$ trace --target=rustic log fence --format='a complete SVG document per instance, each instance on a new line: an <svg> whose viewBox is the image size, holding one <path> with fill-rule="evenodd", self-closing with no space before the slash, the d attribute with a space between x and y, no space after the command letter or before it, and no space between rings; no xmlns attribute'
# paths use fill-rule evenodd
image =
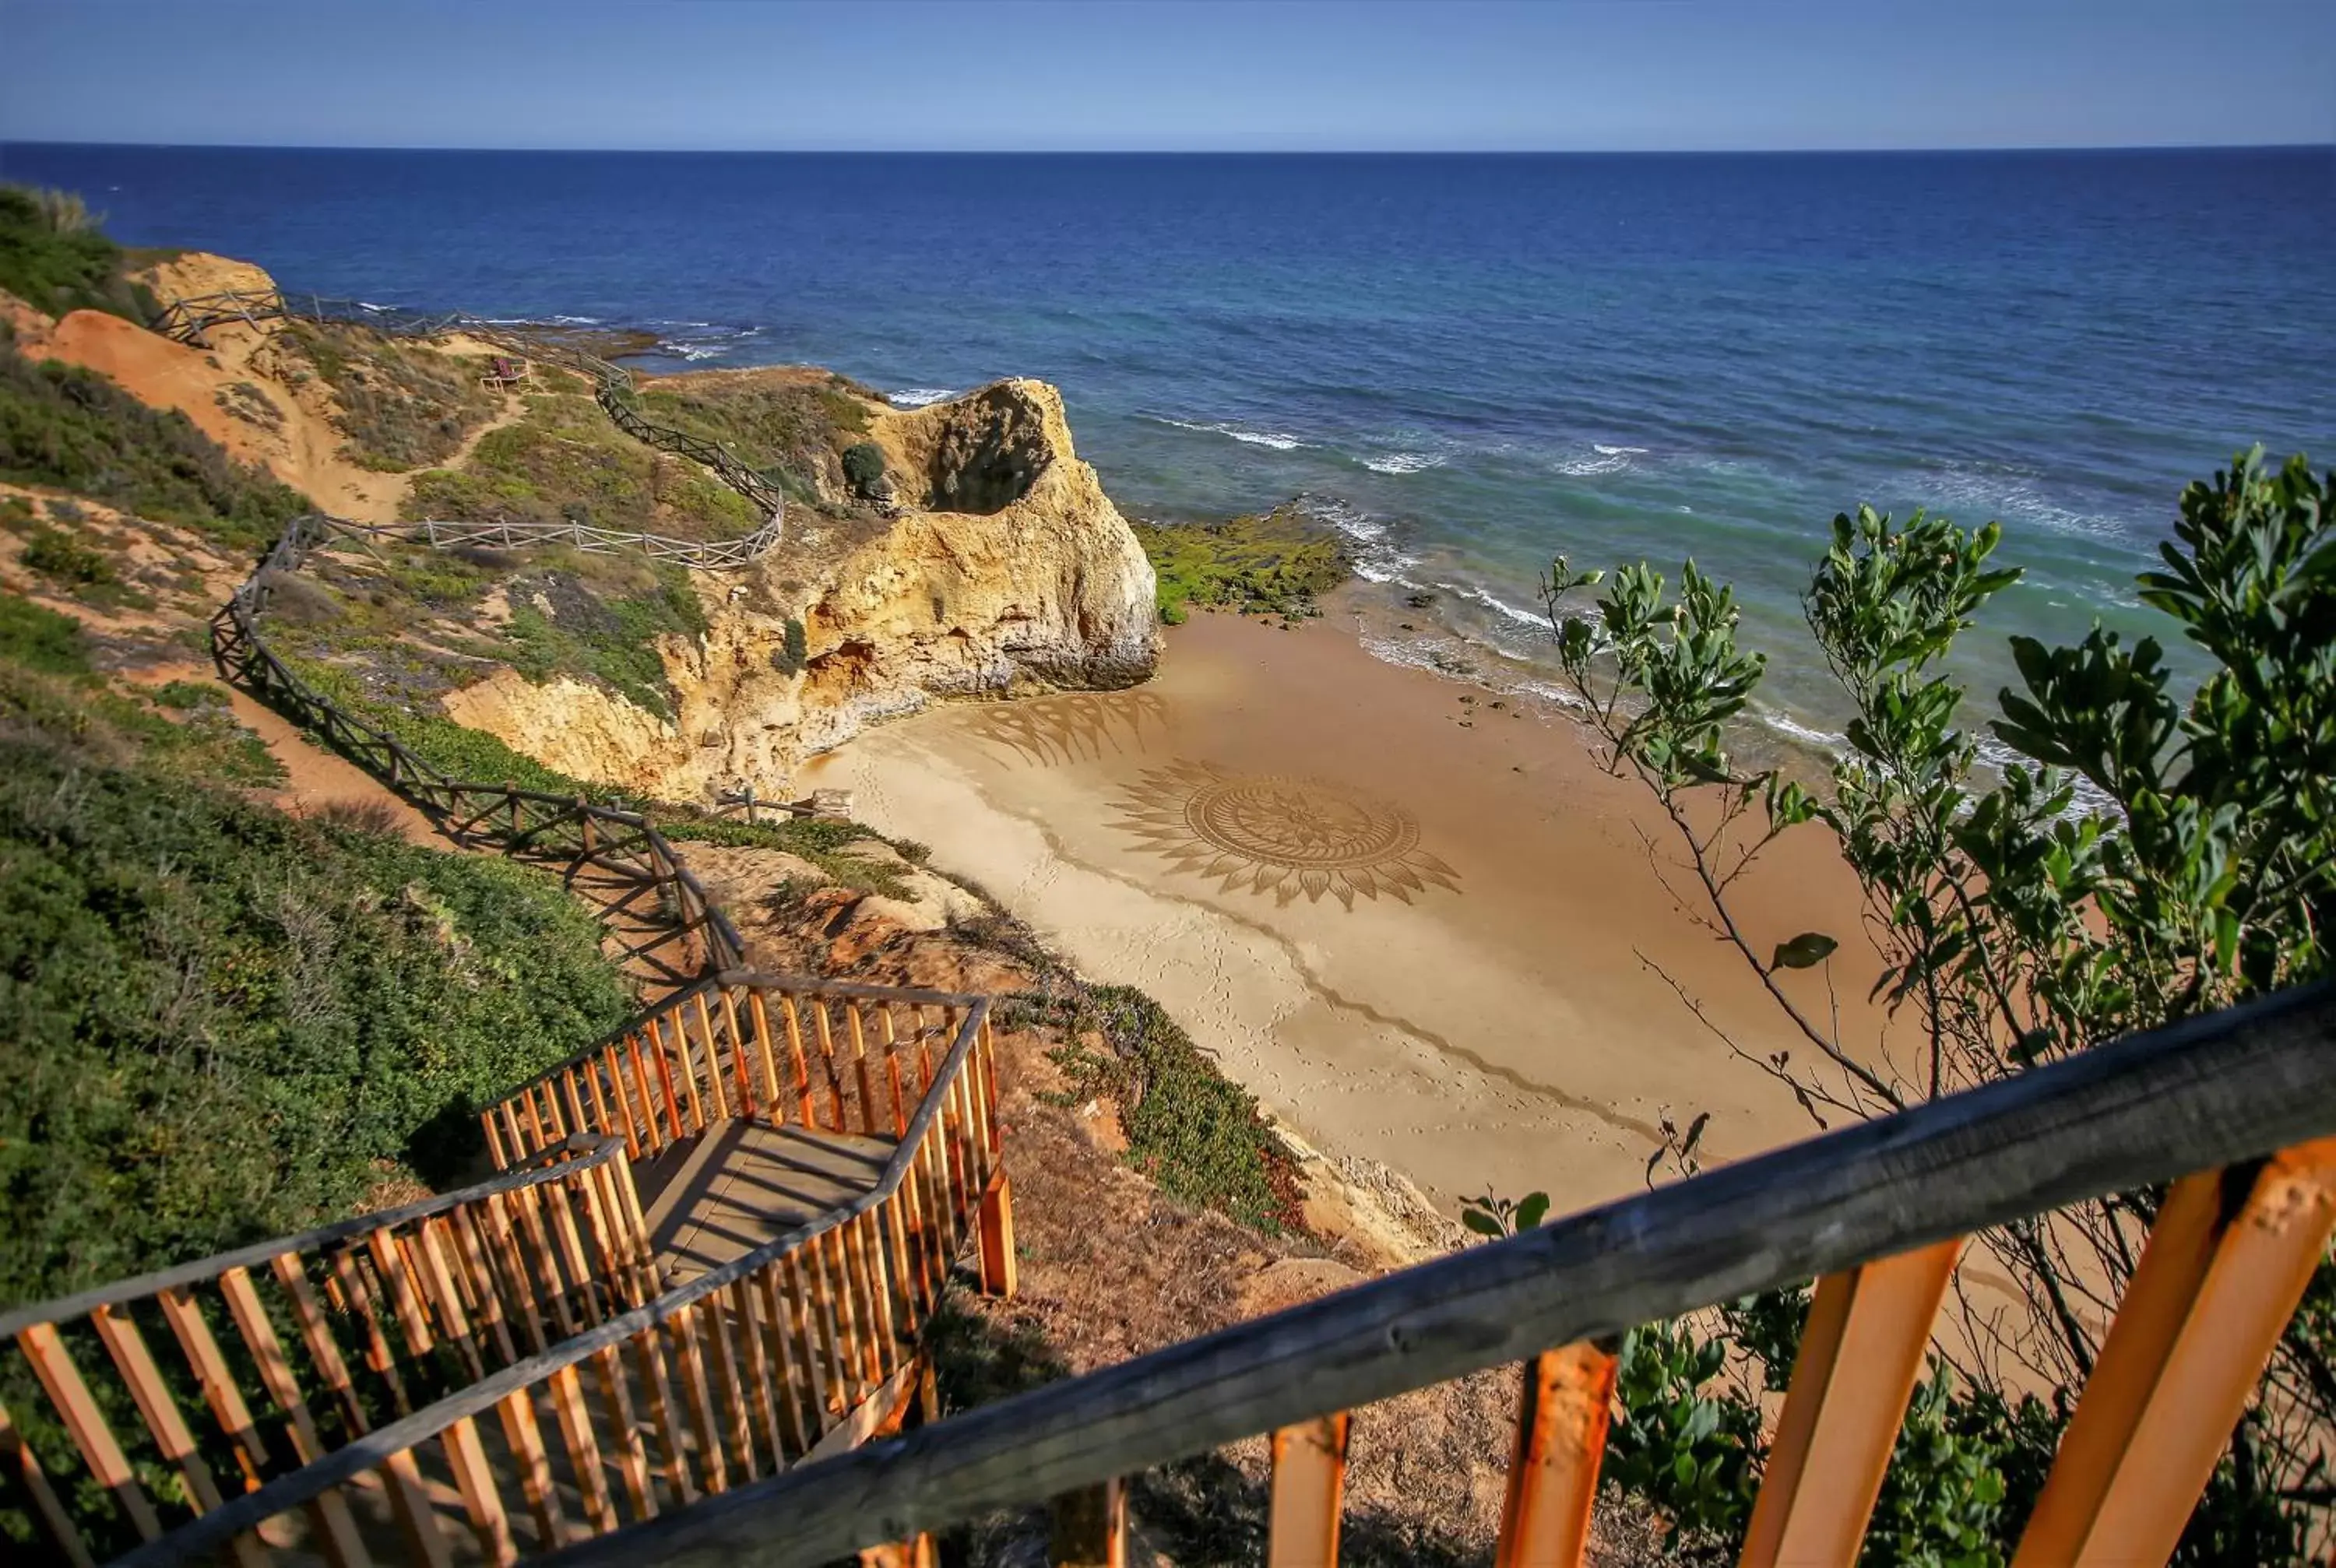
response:
<svg viewBox="0 0 2336 1568"><path fill-rule="evenodd" d="M711 545L553 524L436 523L418 526L452 531L449 543L492 543L513 544L569 539L582 546L586 534L674 560L690 549L695 565L744 565L776 544L786 510L784 492L774 481L716 442L655 423L641 414L631 372L580 346L574 333L527 324L493 321L462 313L431 315L273 289L223 292L173 300L156 316L152 330L193 346L207 347L211 329L236 321L257 327L269 319L359 325L391 336L424 337L461 334L534 360L559 365L588 376L601 410L627 434L654 448L699 463L759 509L765 520L752 536Z"/></svg>

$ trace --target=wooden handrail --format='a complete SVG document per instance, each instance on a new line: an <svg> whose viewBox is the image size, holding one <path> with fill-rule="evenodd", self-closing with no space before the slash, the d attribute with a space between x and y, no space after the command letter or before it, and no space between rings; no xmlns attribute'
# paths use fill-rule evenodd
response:
<svg viewBox="0 0 2336 1568"><path fill-rule="evenodd" d="M810 1565L952 1524L990 1508L1030 1505L1261 1434L1601 1336L1863 1264L2078 1202L2243 1163L2336 1133L2336 987L2325 982L2113 1043L2006 1080L1767 1154L1002 1402L755 1484L563 1553L562 1568L638 1563ZM2324 1227L2296 1241L2315 1260L2327 1239Z"/></svg>
<svg viewBox="0 0 2336 1568"><path fill-rule="evenodd" d="M208 1281L232 1268L256 1267L287 1251L310 1251L385 1227L393 1228L496 1194L507 1194L608 1164L624 1147L621 1137L589 1139L581 1149L563 1149L537 1155L540 1164L504 1170L483 1183L395 1208L375 1211L300 1232L275 1238L173 1267L118 1281L83 1292L24 1306L0 1315L0 1339L12 1338L34 1324L60 1322L86 1315L101 1306L121 1305L158 1295L165 1290Z"/></svg>
<svg viewBox="0 0 2336 1568"><path fill-rule="evenodd" d="M662 1347L661 1329L737 1337L775 1326L757 1314L755 1287L788 1262L863 1227L863 1241L840 1241L831 1252L864 1258L843 1269L843 1297L913 1310L914 1320L895 1325L891 1339L908 1340L938 1300L939 1283L911 1261L910 1248L930 1248L945 1260L968 1233L975 1209L997 1174L998 1142L986 998L953 998L968 1005L964 1018L875 1185L857 1199L638 1307L386 1425L289 1475L279 1477L115 1560L123 1568L199 1562L277 1515L307 1506L370 1471L384 1469L423 1445L612 1353ZM742 1456L750 1475L762 1452L784 1464L818 1447L806 1430L799 1443L779 1435L775 1411L770 1435L725 1443L714 1418L694 1431L699 1466L715 1468ZM866 1330L830 1320L825 1348L842 1363L864 1348L887 1374L900 1346L876 1343ZM735 1386L715 1395L744 1413L754 1390ZM846 1366L842 1375L863 1388L883 1381ZM914 1217L900 1213L906 1199L922 1203ZM936 1161L953 1174L935 1183ZM783 1349L789 1341L784 1333L768 1339ZM793 1341L820 1353L813 1339Z"/></svg>
<svg viewBox="0 0 2336 1568"><path fill-rule="evenodd" d="M385 1499L414 1549L437 1562L443 1547L423 1467L400 1431L435 1437L481 1542L498 1559L511 1551L511 1519L498 1489L517 1472L542 1549L563 1539L556 1473L563 1453L594 1530L618 1527L594 1427L608 1435L636 1519L697 1497L693 1464L708 1489L858 1438L918 1365L918 1338L964 1244L978 1243L985 1288L1008 1288L1014 1272L986 1001L952 993L803 980L746 971L738 932L644 813L506 784L456 779L314 690L269 648L259 628L274 584L336 536L402 534L434 545L555 540L589 550L642 550L696 567L739 564L776 540L783 503L760 477L699 439L649 424L625 401L627 373L577 351L611 418L645 439L698 456L772 515L754 537L711 544L568 525L422 522L406 531L313 513L293 519L212 620L213 655L224 677L263 696L427 813L455 840L599 872L649 893L693 975L617 1034L521 1085L482 1117L501 1175L479 1186L24 1310L3 1320L122 1528L173 1554L226 1542L247 1562L261 1551L244 1519L258 1501L293 1493L328 1562L367 1560L343 1485L362 1480ZM656 1153L725 1118L882 1138L894 1146L872 1190L664 1296L626 1154ZM60 1551L85 1563L89 1548L17 1423L0 1408L0 1449ZM127 1396L199 1519L170 1534L113 1429ZM174 306L180 334L200 342L205 322L293 313L278 294ZM219 1294L261 1388L239 1388L195 1288ZM166 1374L130 1312L158 1300L184 1364ZM199 1442L170 1379L192 1375L218 1429ZM638 1375L667 1462L652 1475L628 1389ZM204 1444L240 1466L243 1496L232 1504L203 1456ZM474 1418L492 1405L502 1422L507 1465L497 1472ZM122 1378L91 1393L92 1332ZM559 1417L560 1451L547 1450L537 1403ZM302 1249L326 1250L331 1267L313 1277L298 1261ZM785 1021L784 1076L770 1016ZM540 1195L580 1182L574 1204ZM640 1358L633 1372L614 1359L621 1343ZM433 1400L451 1371L464 1391Z"/></svg>
<svg viewBox="0 0 2336 1568"><path fill-rule="evenodd" d="M21 1417L54 1423L91 1479L112 1495L113 1524L151 1539L162 1531L162 1513L128 1453L148 1444L176 1474L181 1503L206 1513L230 1494L316 1460L437 1393L450 1377L468 1381L656 1296L659 1282L621 1138L562 1144L542 1168L512 1171L486 1183L15 1310L0 1321L12 1354L32 1376L13 1379L30 1403L0 1416L17 1483L59 1547L73 1561L89 1561L88 1544L24 1435ZM348 1499L328 1488L308 1499L311 1517L329 1540L354 1538ZM182 1407L173 1381L200 1391L200 1406Z"/></svg>

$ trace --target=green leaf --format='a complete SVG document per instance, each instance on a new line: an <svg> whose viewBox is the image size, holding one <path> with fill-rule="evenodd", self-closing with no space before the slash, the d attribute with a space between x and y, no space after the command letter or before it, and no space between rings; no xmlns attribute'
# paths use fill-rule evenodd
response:
<svg viewBox="0 0 2336 1568"><path fill-rule="evenodd" d="M1836 940L1819 932L1806 932L1776 946L1771 966L1771 970L1784 969L1803 969L1814 967L1831 955L1838 947Z"/></svg>
<svg viewBox="0 0 2336 1568"><path fill-rule="evenodd" d="M1470 1230L1492 1238L1501 1238L1504 1233L1498 1221L1491 1215L1479 1209L1471 1208L1464 1211L1463 1222Z"/></svg>
<svg viewBox="0 0 2336 1568"><path fill-rule="evenodd" d="M1519 1232L1538 1227L1550 1206L1548 1193L1534 1191L1519 1203L1514 1216L1514 1228Z"/></svg>

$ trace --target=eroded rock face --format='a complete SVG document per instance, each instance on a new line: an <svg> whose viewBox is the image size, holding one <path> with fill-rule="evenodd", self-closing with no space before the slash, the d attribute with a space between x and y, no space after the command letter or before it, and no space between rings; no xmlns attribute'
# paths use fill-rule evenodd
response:
<svg viewBox="0 0 2336 1568"><path fill-rule="evenodd" d="M1057 391L1037 381L1012 380L919 410L874 413L868 438L881 446L906 510L887 521L792 516L784 542L746 570L698 577L710 628L702 647L670 638L660 648L676 699L670 725L598 687L566 679L534 687L511 672L448 697L450 716L494 734L554 768L671 798L697 799L747 783L767 795L789 790L799 762L884 718L917 710L937 697L1123 687L1149 677L1160 654L1153 570L1090 467L1076 457ZM787 651L789 620L801 624L801 665Z"/></svg>

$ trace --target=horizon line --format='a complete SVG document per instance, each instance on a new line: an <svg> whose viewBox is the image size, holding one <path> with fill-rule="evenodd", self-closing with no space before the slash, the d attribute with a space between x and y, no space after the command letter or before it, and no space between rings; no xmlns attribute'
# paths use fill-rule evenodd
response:
<svg viewBox="0 0 2336 1568"><path fill-rule="evenodd" d="M2302 142L2197 141L1871 146L1867 147L1550 148L1467 147L1438 148L1109 147L1089 148L1003 147L970 148L852 146L658 147L297 142L74 141L0 135L0 147L58 147L176 151L490 153L661 156L1039 157L1562 157L1898 156L1907 155L2217 151L2336 151L2336 139Z"/></svg>

